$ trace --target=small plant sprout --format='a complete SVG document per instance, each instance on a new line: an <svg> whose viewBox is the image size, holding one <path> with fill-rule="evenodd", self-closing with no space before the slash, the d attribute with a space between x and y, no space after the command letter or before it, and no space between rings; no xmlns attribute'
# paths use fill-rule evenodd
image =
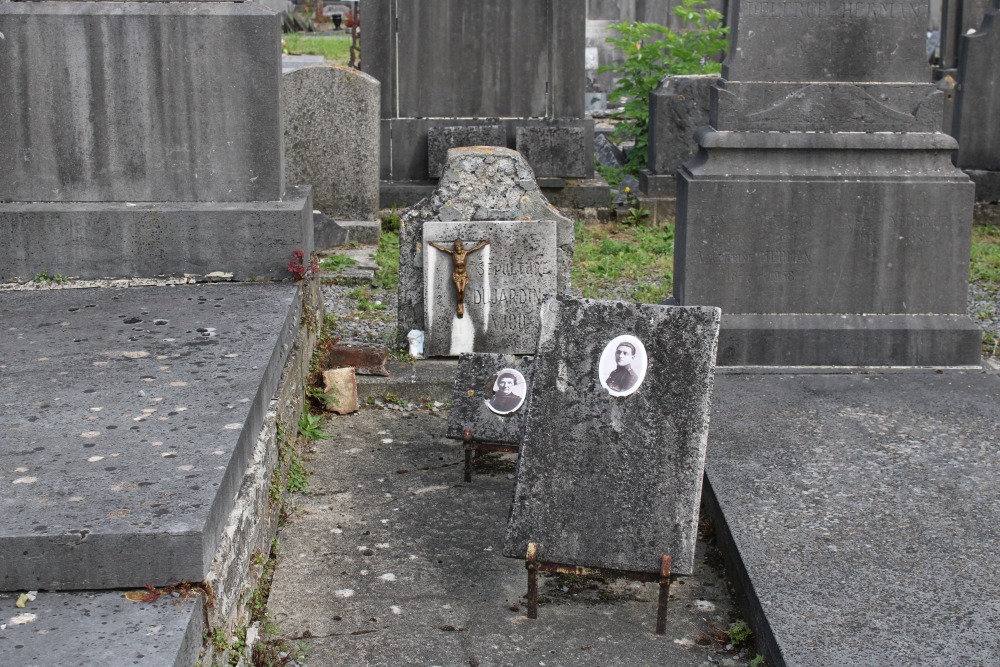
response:
<svg viewBox="0 0 1000 667"><path fill-rule="evenodd" d="M299 421L299 434L304 438L310 441L332 438L332 435L322 430L321 426L324 419L323 415L315 415L307 413L303 413Z"/></svg>

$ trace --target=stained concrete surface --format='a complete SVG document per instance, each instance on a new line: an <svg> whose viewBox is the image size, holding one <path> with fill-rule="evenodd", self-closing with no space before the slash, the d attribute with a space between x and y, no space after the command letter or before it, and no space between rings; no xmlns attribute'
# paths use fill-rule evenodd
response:
<svg viewBox="0 0 1000 667"><path fill-rule="evenodd" d="M540 576L541 603L538 620L527 620L524 601L527 579L523 561L499 555L512 492L513 457L484 458L471 485L462 481L463 444L444 438L448 416L365 408L355 415L334 418L327 427L336 437L316 443L310 457L309 493L295 497L296 510L280 535L280 557L267 606L282 635L307 646L309 665L375 666L422 665L634 665L746 665L746 661L696 643L711 627L727 628L733 602L706 540L700 540L695 574L672 585L666 636L655 636L657 585L617 581L578 591L575 582Z"/></svg>
<svg viewBox="0 0 1000 667"><path fill-rule="evenodd" d="M718 374L706 474L724 518L719 539L731 534L725 551L751 623L764 639L768 666L913 665L961 665L970 667L1000 664L1000 639L995 631L1000 617L1000 556L1000 468L996 465L1000 438L1000 377L995 373L961 371L887 373Z"/></svg>
<svg viewBox="0 0 1000 667"><path fill-rule="evenodd" d="M203 580L228 513L299 322L294 307L297 289L292 285L219 285L122 289L73 289L0 293L0 476L0 586L3 590L115 588Z"/></svg>
<svg viewBox="0 0 1000 667"><path fill-rule="evenodd" d="M203 599L198 595L175 597L168 595L152 602L131 602L120 592L41 593L21 609L15 607L17 593L0 593L0 625L6 626L0 632L0 664L21 667L42 667L79 665L169 667L195 664L200 652L204 627Z"/></svg>

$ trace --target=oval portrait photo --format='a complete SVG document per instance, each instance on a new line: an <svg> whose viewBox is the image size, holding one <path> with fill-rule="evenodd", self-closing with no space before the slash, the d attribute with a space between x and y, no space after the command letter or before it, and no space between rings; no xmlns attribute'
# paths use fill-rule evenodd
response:
<svg viewBox="0 0 1000 667"><path fill-rule="evenodd" d="M605 347L601 355L599 365L599 378L602 386L613 396L627 396L635 392L643 382L647 368L647 358L646 351L641 341L630 335L620 335L609 342Z"/></svg>
<svg viewBox="0 0 1000 667"><path fill-rule="evenodd" d="M509 368L504 368L495 375L487 388L487 393L491 397L485 402L492 412L502 415L515 412L522 406L526 393L526 382L523 376L519 371Z"/></svg>

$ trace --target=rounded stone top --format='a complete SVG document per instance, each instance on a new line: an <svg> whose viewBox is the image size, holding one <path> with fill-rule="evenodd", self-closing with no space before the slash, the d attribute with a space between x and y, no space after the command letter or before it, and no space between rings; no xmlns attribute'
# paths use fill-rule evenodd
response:
<svg viewBox="0 0 1000 667"><path fill-rule="evenodd" d="M515 150L496 146L474 146L448 149L445 165L437 188L432 195L418 203L404 216L404 220L439 220L444 221L562 219L561 215L551 206L540 192L531 168L523 156Z"/></svg>

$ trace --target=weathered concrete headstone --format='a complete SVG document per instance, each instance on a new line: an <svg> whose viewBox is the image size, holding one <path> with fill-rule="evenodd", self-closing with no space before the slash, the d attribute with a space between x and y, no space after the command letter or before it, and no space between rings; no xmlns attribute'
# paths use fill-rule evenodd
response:
<svg viewBox="0 0 1000 667"><path fill-rule="evenodd" d="M588 134L581 127L553 127L537 126L535 127L519 127L516 131L516 148L525 158L531 166L537 177L587 177L593 173L592 134Z"/></svg>
<svg viewBox="0 0 1000 667"><path fill-rule="evenodd" d="M955 161L976 183L976 201L987 202L1000 201L1000 127L997 122L1000 112L1000 86L998 82L997 70L1000 54L1000 0L993 0L993 8L986 15L978 31L961 36L958 76L951 134L958 140L959 146Z"/></svg>
<svg viewBox="0 0 1000 667"><path fill-rule="evenodd" d="M0 4L0 79L6 87L0 98L0 271L0 280L49 272L85 278L227 273L238 279L256 278L283 279L293 249L312 250L312 209L309 189L286 188L282 163L280 19L276 14L251 3L85 2L15 3Z"/></svg>
<svg viewBox="0 0 1000 667"><path fill-rule="evenodd" d="M698 131L699 155L681 169L678 185L674 298L682 305L716 305L724 311L719 350L719 364L978 365L980 330L965 315L973 194L969 179L950 163L955 141L940 132L943 98L931 79L924 49L928 5L907 3L768 2L748 0L733 5L733 43L712 97L711 127Z"/></svg>
<svg viewBox="0 0 1000 667"><path fill-rule="evenodd" d="M534 352L539 326L539 309L545 296L556 293L556 222L543 219L529 225L514 221L494 222L428 222L423 225L424 266L425 352L427 356L454 356L467 352L501 352L511 354L528 354ZM464 278L458 265L463 261L465 265Z"/></svg>
<svg viewBox="0 0 1000 667"><path fill-rule="evenodd" d="M447 436L451 438L462 439L466 428L471 428L473 439L477 442L496 444L518 444L527 412L526 405L527 395L532 386L532 357L487 353L471 353L460 355L453 393L452 404L448 417ZM510 410L491 408L490 403L501 389L497 386L499 375L508 368L520 372L521 378L516 378L510 393L525 400Z"/></svg>
<svg viewBox="0 0 1000 667"><path fill-rule="evenodd" d="M468 147L449 150L445 170L438 187L431 196L421 201L403 216L400 232L400 250L398 300L398 344L405 347L410 330L425 330L425 312L424 263L428 251L423 242L423 225L430 221L517 221L519 225L530 227L542 220L553 220L556 224L556 292L561 293L569 288L573 247L573 223L549 204L539 190L531 169L521 155L508 148Z"/></svg>
<svg viewBox="0 0 1000 667"><path fill-rule="evenodd" d="M585 146L593 146L593 121L584 114L585 81L580 69L584 59L585 18L576 0L508 0L504 2L467 2L463 0L427 0L418 3L389 0L366 0L364 8L366 45L365 69L383 84L381 173L383 206L411 204L431 190L439 166L438 147L429 145L432 130L460 126L499 126L502 130L502 146L514 148L517 128L538 127L572 128L582 133ZM559 178L580 177L586 181L577 190L595 189L592 157L581 167L571 154L554 158L538 154L548 162L532 165L540 174ZM606 188L600 201L607 201Z"/></svg>
<svg viewBox="0 0 1000 667"><path fill-rule="evenodd" d="M718 308L683 308L559 297L547 300L542 312L543 325L533 369L533 383L518 464L517 481L504 544L504 555L524 559L528 542L537 542L539 561L659 573L662 555L670 555L675 573L692 573L720 315Z"/></svg>
<svg viewBox="0 0 1000 667"><path fill-rule="evenodd" d="M378 181L379 127L379 81L355 69L336 65L320 65L298 69L283 76L285 173L287 182L312 184L314 206L335 221L369 221L378 219L379 200Z"/></svg>

